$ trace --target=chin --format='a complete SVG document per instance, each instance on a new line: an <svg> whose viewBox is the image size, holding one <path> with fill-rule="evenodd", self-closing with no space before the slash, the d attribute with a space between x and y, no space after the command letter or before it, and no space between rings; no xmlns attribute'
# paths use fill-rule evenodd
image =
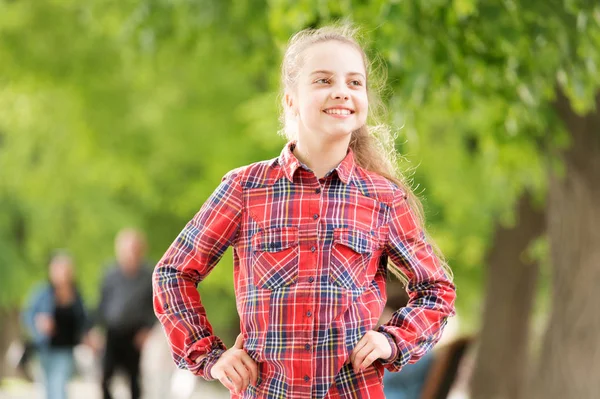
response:
<svg viewBox="0 0 600 399"><path fill-rule="evenodd" d="M347 138L352 135L352 134L356 129L337 129L335 130L334 130L330 133L332 137L339 138Z"/></svg>

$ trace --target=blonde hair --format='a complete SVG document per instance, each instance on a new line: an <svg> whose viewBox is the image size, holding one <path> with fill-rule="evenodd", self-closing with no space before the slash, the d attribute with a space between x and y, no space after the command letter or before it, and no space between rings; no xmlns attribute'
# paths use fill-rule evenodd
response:
<svg viewBox="0 0 600 399"><path fill-rule="evenodd" d="M424 214L421 202L413 191L398 167L399 156L395 149L395 137L389 126L380 122L384 110L379 93L383 85L376 85L371 82L374 66L368 59L367 55L358 41L358 30L348 24L326 26L316 29L305 29L295 34L290 40L284 55L281 70L281 79L282 91L292 90L296 85L298 76L302 66L302 55L310 47L319 43L334 41L351 46L361 54L367 74L367 82L366 86L369 102L369 118L372 123L361 127L352 133L349 145L353 152L357 164L366 170L379 174L397 185L405 192L408 203L415 216L417 223L426 235L424 227ZM282 111L280 115L280 119L283 126L282 133L289 141L297 140L297 133L290 125L290 114L282 98ZM452 277L452 272L439 249L432 239L427 239L449 277ZM402 282L407 283L407 279L398 266L393 264L390 269ZM382 75L381 82L385 81Z"/></svg>

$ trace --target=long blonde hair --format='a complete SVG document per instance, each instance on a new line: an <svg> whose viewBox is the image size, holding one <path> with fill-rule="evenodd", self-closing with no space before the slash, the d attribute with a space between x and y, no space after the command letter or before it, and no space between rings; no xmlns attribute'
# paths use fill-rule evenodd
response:
<svg viewBox="0 0 600 399"><path fill-rule="evenodd" d="M418 224L425 234L424 212L421 202L409 185L399 168L399 156L395 149L395 137L390 127L380 122L385 109L381 102L379 92L384 85L373 85L370 81L374 66L370 61L357 39L359 31L348 24L326 26L316 29L305 29L295 34L290 40L284 55L281 70L281 83L283 92L294 88L302 65L302 56L304 51L315 44L331 41L335 41L352 46L361 54L367 74L367 90L369 102L369 117L371 124L362 126L352 133L349 145L353 152L357 164L365 169L378 174L398 185L406 194L408 203L415 216ZM280 117L283 128L282 133L289 141L297 140L297 133L290 124L291 116L286 107L282 96L282 110ZM428 241L449 277L453 276L452 272L435 242L428 237ZM403 282L407 284L407 279L397 266L390 262L394 266L389 269ZM381 82L385 81L382 76Z"/></svg>

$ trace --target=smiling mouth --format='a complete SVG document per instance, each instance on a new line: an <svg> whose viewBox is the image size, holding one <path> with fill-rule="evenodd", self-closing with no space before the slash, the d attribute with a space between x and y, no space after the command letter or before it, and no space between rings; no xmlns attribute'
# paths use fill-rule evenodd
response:
<svg viewBox="0 0 600 399"><path fill-rule="evenodd" d="M327 109L323 111L323 112L330 115L350 115L354 113L354 111L347 109Z"/></svg>

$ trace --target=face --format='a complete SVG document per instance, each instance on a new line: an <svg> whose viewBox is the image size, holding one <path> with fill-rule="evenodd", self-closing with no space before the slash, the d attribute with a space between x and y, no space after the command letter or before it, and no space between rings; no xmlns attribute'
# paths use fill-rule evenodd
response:
<svg viewBox="0 0 600 399"><path fill-rule="evenodd" d="M316 44L305 50L301 57L303 61L295 88L290 92L286 93L286 104L297 119L299 140L305 139L323 142L345 140L349 141L351 133L363 126L366 122L368 110L368 101L366 87L366 72L364 63L360 52L351 45L333 41Z"/></svg>
<svg viewBox="0 0 600 399"><path fill-rule="evenodd" d="M66 286L71 284L73 280L73 267L71 259L67 256L58 256L51 261L49 271L49 276L50 280L54 286L59 287Z"/></svg>
<svg viewBox="0 0 600 399"><path fill-rule="evenodd" d="M144 255L144 244L142 239L135 232L128 232L120 235L117 240L115 247L117 260L121 268L127 273L135 273L141 265Z"/></svg>

